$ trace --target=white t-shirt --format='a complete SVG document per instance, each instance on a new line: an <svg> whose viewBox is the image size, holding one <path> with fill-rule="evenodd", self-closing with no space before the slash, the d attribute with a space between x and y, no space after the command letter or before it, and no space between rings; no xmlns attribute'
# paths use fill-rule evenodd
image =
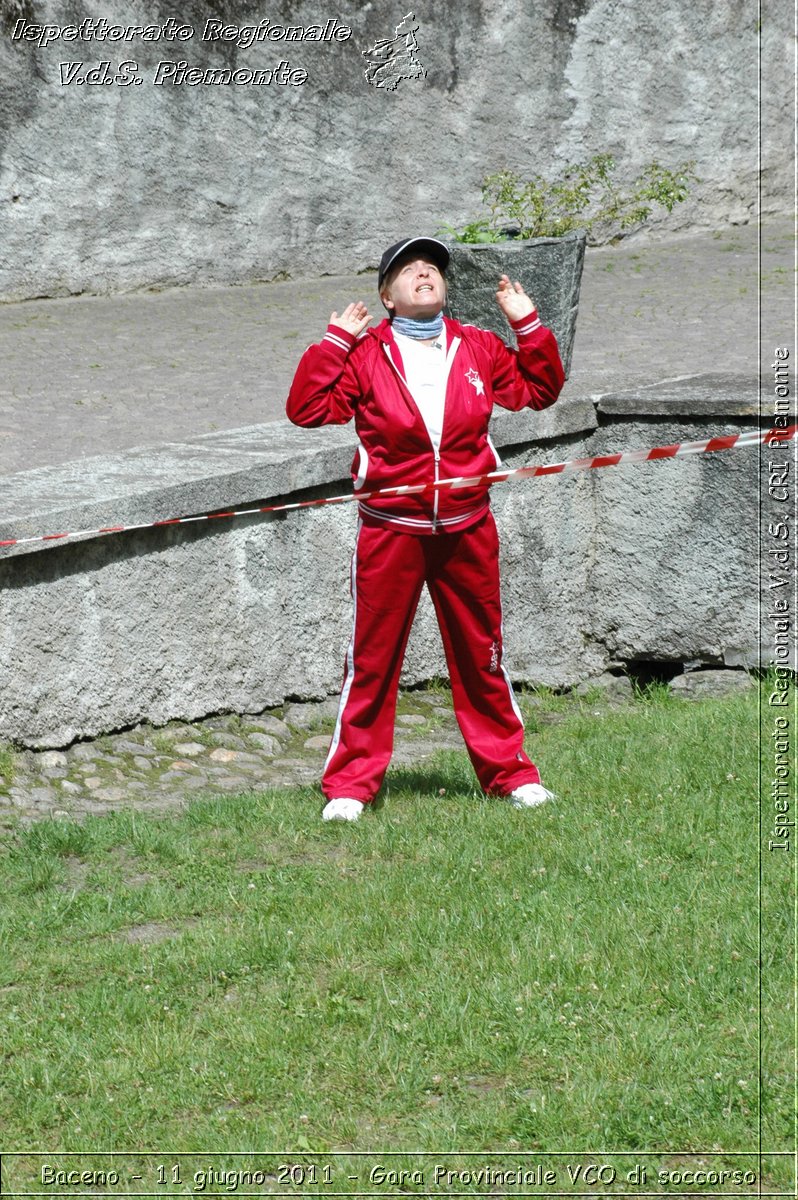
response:
<svg viewBox="0 0 798 1200"><path fill-rule="evenodd" d="M436 452L440 449L443 425L446 390L449 368L445 325L435 343L425 344L401 334L394 332L404 366L406 383L421 414Z"/></svg>

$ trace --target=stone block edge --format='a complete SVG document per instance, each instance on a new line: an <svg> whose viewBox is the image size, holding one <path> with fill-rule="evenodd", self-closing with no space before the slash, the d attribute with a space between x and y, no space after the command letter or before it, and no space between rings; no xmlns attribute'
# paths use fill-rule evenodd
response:
<svg viewBox="0 0 798 1200"><path fill-rule="evenodd" d="M350 488L349 466L356 442L353 426L300 429L285 420L230 429L158 446L142 447L8 476L0 481L0 504L8 510L0 515L0 540L89 529L105 525L132 525L235 508L299 492L312 496L339 484L343 494ZM565 437L591 433L599 426L599 416L654 416L706 418L713 415L748 416L752 413L739 391L748 387L748 380L701 375L590 397L564 397L557 405L541 412L496 410L490 429L497 448L544 444ZM0 561L69 544L61 540L0 549ZM691 403L685 394L692 388L698 393Z"/></svg>

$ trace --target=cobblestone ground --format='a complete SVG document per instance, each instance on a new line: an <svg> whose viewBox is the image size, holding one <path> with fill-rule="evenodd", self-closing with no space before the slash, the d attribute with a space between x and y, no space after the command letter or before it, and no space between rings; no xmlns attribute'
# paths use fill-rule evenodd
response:
<svg viewBox="0 0 798 1200"><path fill-rule="evenodd" d="M276 786L306 786L318 784L334 725L338 704L337 697L314 703L296 703L257 715L212 716L194 723L174 722L158 729L144 724L127 731L76 744L64 750L6 752L9 765L0 777L0 825L9 826L18 818L25 824L42 817L80 817L132 806L138 811L166 811L175 809L199 793L239 792ZM463 747L448 697L431 690L404 695L396 727L394 764L419 763L439 749Z"/></svg>
<svg viewBox="0 0 798 1200"><path fill-rule="evenodd" d="M144 723L132 729L76 744L63 750L0 750L0 829L47 817L76 818L130 808L143 812L174 812L198 794L237 793L268 788L318 785L335 722L337 697L318 702L294 703L258 715L215 715L194 723L174 722L158 729ZM392 765L420 767L440 749L464 749L447 691L441 689L406 692L400 698ZM722 696L757 685L743 670L700 670L676 677L669 685L674 696L690 699ZM608 675L576 689L573 700L589 695L600 696L601 704L631 703L633 687L627 678ZM567 716L568 706L549 707L545 698L532 695L522 698L522 707L534 712L537 725L557 722ZM534 755L533 737L528 748Z"/></svg>

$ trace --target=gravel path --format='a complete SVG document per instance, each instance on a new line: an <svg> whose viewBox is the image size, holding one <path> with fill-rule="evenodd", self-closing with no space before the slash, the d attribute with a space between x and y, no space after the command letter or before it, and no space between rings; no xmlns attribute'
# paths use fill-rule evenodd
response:
<svg viewBox="0 0 798 1200"><path fill-rule="evenodd" d="M0 476L104 453L283 418L285 397L298 359L308 343L319 338L331 312L360 297L377 313L375 273L225 288L187 288L104 297L81 297L0 305ZM790 219L770 222L762 231L761 273L758 228L752 225L658 241L637 234L616 246L587 250L572 371L564 396L581 397L691 373L726 372L749 376L755 391L758 377L758 305L761 300L763 346L791 343L794 246Z"/></svg>

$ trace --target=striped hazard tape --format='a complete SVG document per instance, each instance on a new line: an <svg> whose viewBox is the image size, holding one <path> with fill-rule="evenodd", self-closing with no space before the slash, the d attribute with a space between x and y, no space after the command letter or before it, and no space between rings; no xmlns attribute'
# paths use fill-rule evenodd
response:
<svg viewBox="0 0 798 1200"><path fill-rule="evenodd" d="M664 460L686 455L714 452L761 444L773 445L798 439L798 424L783 429L753 430L730 436L717 436L701 441L685 442L651 448L576 459L545 465L533 465L475 476L450 478L420 485L401 485L368 492L354 492L339 496L206 514L177 517L131 525L114 524L92 529L0 540L0 548L40 542L46 542L215 520L280 512L395 496L429 493L439 490L489 485L509 480L559 474L640 462Z"/></svg>

